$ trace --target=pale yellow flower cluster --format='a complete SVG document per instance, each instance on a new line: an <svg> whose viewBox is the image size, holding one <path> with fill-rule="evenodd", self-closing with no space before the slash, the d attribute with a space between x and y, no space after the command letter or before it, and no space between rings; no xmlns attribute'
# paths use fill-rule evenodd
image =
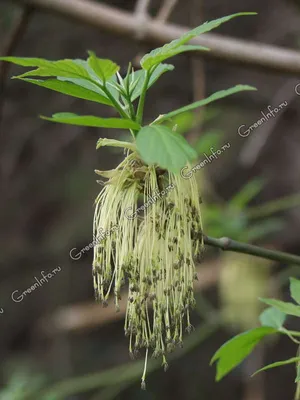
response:
<svg viewBox="0 0 300 400"><path fill-rule="evenodd" d="M128 302L125 323L125 333L129 338L129 350L132 357L142 348L146 348L146 361L149 349L153 348L153 357L162 356L164 366L167 367L166 354L182 343L184 328L191 330L189 309L195 305L193 290L193 282L196 278L194 259L201 255L203 245L199 195L195 177L185 181L179 176L143 164L135 153L131 153L115 170L97 173L109 178L97 199L94 221L94 238L98 235L100 229L109 230L111 226L118 225L119 229L95 246L93 268L96 298L106 304L109 294L113 288L117 309L120 296L120 289L127 278L129 283ZM165 189L169 184L174 188L144 210L144 216L130 220L126 216L126 211L129 207L135 212L139 201L146 203L154 193ZM145 384L145 369L141 384Z"/></svg>

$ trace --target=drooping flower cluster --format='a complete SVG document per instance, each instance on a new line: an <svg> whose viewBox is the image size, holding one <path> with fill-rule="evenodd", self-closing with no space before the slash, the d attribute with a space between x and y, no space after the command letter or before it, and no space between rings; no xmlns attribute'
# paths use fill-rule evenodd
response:
<svg viewBox="0 0 300 400"><path fill-rule="evenodd" d="M179 176L142 163L137 154L133 152L113 171L97 172L108 179L97 199L94 221L94 235L95 239L103 230L108 230L117 224L119 228L95 246L93 267L94 283L96 298L106 304L109 294L113 290L117 309L120 296L120 289L128 278L128 300L125 323L125 333L129 338L129 350L132 357L142 348L146 348L146 361L149 349L153 349L153 357L162 356L164 366L167 367L166 354L182 343L184 329L192 330L189 311L195 304L193 289L193 282L196 278L194 259L201 255L203 244L199 194L194 176L187 180ZM135 211L139 202L149 205L149 198L152 199L151 206L141 207L144 211L144 216L128 217L128 209L132 210L132 215L136 215ZM145 370L141 385L145 384ZM155 196L153 200L153 193L160 193L159 197Z"/></svg>

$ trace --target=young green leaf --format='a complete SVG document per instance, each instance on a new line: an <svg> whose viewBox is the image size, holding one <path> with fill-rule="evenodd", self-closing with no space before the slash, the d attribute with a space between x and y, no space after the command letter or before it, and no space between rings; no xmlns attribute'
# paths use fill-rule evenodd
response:
<svg viewBox="0 0 300 400"><path fill-rule="evenodd" d="M26 67L39 67L48 66L52 61L40 58L19 57L6 56L8 57L0 57L0 61L3 61L10 62L14 64Z"/></svg>
<svg viewBox="0 0 300 400"><path fill-rule="evenodd" d="M286 319L286 314L279 310L273 307L268 307L268 308L264 310L261 314L259 318L262 325L263 326L274 327L272 328L278 329L282 328L283 325Z"/></svg>
<svg viewBox="0 0 300 400"><path fill-rule="evenodd" d="M292 303L280 301L281 300L272 299L260 298L259 300L267 304L288 315L290 315L300 317L300 306L298 306Z"/></svg>
<svg viewBox="0 0 300 400"><path fill-rule="evenodd" d="M276 329L269 327L260 327L245 332L238 335L234 337L221 346L214 355L211 360L211 364L217 361L217 369L216 380L219 381L233 369L243 361L251 352L258 343L265 337L272 334L276 333L278 331Z"/></svg>
<svg viewBox="0 0 300 400"><path fill-rule="evenodd" d="M141 94L144 84L146 77L146 72L143 70L139 70L134 72L135 81L137 81L137 83L134 89L131 97L131 101L133 101L138 98ZM156 82L161 75L168 71L172 71L175 67L171 64L164 64L162 63L157 66L151 75L147 88L148 89ZM130 79L132 75L133 74L131 74Z"/></svg>
<svg viewBox="0 0 300 400"><path fill-rule="evenodd" d="M193 103L171 112L163 115L155 121L158 123L160 123L173 117L181 113L193 110L197 108L208 104L214 101L242 91L251 91L256 90L256 88L246 85L236 85L235 87L217 92L207 98Z"/></svg>
<svg viewBox="0 0 300 400"><path fill-rule="evenodd" d="M148 164L156 164L163 168L175 173L179 172L181 168L185 166L187 162L191 161L197 157L197 153L187 142L182 136L174 132L166 126L154 125L143 127L139 132L136 139L137 148L143 160Z"/></svg>
<svg viewBox="0 0 300 400"><path fill-rule="evenodd" d="M57 113L52 116L52 118L48 117L41 116L41 118L49 121L80 126L97 127L113 128L128 129L132 129L137 130L141 127L137 123L131 120L122 119L118 118L101 118L93 116L81 116L71 113Z"/></svg>
<svg viewBox="0 0 300 400"><path fill-rule="evenodd" d="M290 278L290 292L293 299L299 304L300 304L300 280L299 280L295 278Z"/></svg>
<svg viewBox="0 0 300 400"><path fill-rule="evenodd" d="M87 70L80 61L84 60L77 60L65 59L63 60L53 61L41 60L42 62L40 67L34 70L30 71L18 76L13 77L16 78L21 78L29 76L56 77L61 77L86 79L91 80L91 78Z"/></svg>
<svg viewBox="0 0 300 400"><path fill-rule="evenodd" d="M207 22L202 25L187 32L179 38L163 46L152 51L144 56L141 61L141 65L143 69L148 70L155 65L168 58L173 56L176 49L188 42L193 38L209 31L216 28L220 25L236 17L246 15L254 15L257 13L247 12L242 13L238 13L221 18L208 22ZM208 50L205 48L201 48L201 50Z"/></svg>
<svg viewBox="0 0 300 400"><path fill-rule="evenodd" d="M153 50L150 54L152 56L148 58L147 59L145 55L141 61L141 64L144 70L148 70L158 64L167 59L179 54L189 51L209 51L209 49L205 47L201 46L191 45L183 45L174 47L167 45L161 48Z"/></svg>
<svg viewBox="0 0 300 400"><path fill-rule="evenodd" d="M87 89L83 86L79 86L70 82L57 79L53 79L43 80L24 78L20 78L20 79L33 84L50 89L57 92L67 95L82 99L91 101L96 102L107 105L112 106L111 101L106 97L98 92L98 93L93 90ZM85 81L89 83L91 82Z"/></svg>
<svg viewBox="0 0 300 400"><path fill-rule="evenodd" d="M108 59L101 59L96 56L94 52L90 51L89 52L90 57L88 59L88 64L93 70L100 78L103 82L107 81L119 71L120 67L112 61Z"/></svg>
<svg viewBox="0 0 300 400"><path fill-rule="evenodd" d="M298 362L300 361L300 357L294 357L287 360L286 360L275 362L264 367L258 370L253 374L252 373L252 377L261 372L269 369L285 365Z"/></svg>

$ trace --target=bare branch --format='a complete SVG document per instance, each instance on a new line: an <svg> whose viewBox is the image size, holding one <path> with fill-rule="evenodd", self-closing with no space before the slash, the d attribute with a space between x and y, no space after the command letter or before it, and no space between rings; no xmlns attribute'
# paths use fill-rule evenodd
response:
<svg viewBox="0 0 300 400"><path fill-rule="evenodd" d="M148 18L149 20L148 12L148 8L151 0L137 0L136 6L135 9L136 27L136 38L139 40L143 39L145 35L145 28Z"/></svg>
<svg viewBox="0 0 300 400"><path fill-rule="evenodd" d="M300 256L295 255L279 251L272 250L249 244L235 241L229 238L225 237L219 239L206 236L204 236L204 244L219 248L225 251L226 250L239 253L247 254L267 259L284 263L290 263L296 265L300 265Z"/></svg>
<svg viewBox="0 0 300 400"><path fill-rule="evenodd" d="M156 21L161 22L166 22L169 18L177 2L177 0L164 0L160 9L156 17L155 18Z"/></svg>

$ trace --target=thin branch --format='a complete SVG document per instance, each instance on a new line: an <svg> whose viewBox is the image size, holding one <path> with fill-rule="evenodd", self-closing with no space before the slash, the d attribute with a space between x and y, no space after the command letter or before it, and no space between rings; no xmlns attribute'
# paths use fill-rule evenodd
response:
<svg viewBox="0 0 300 400"><path fill-rule="evenodd" d="M145 35L145 28L147 21L149 17L148 12L149 5L151 0L137 0L134 14L135 16L136 34L136 38L139 40L143 39Z"/></svg>
<svg viewBox="0 0 300 400"><path fill-rule="evenodd" d="M164 0L162 3L157 15L156 15L154 20L161 23L165 23L166 21L169 17L172 11L176 4L177 0ZM149 49L145 47L144 51L140 51L134 58L133 61L133 65L136 69L140 68L140 62L145 53L149 51ZM138 33L138 37L136 37L140 40L145 38L146 29L146 25L144 22L142 29L142 35Z"/></svg>
<svg viewBox="0 0 300 400"><path fill-rule="evenodd" d="M248 66L252 66L279 73L300 74L300 55L299 51L291 50L274 46L237 39L211 33L208 33L192 40L192 43L205 46L211 49L209 52L201 52L201 57L210 57L241 64ZM21 4L25 4L34 6L42 10L52 12L114 33L135 37L136 33L135 16L127 12L99 3L89 0L12 0ZM154 20L149 20L145 29L145 39L156 45L160 45L175 39L186 32L189 28L171 24L163 24Z"/></svg>
<svg viewBox="0 0 300 400"><path fill-rule="evenodd" d="M139 15L147 16L148 14L148 8L151 0L137 0L135 10L135 15L141 16Z"/></svg>
<svg viewBox="0 0 300 400"><path fill-rule="evenodd" d="M103 308L97 304L85 304L62 308L49 317L44 317L38 324L36 329L48 336L52 336L60 332L68 332L72 331L76 332L97 327L103 324L118 320L124 317L127 299L125 292L120 303L120 312L116 313L114 305L112 301L107 308ZM204 243L210 246L219 248L225 251L229 251L247 254L280 262L290 263L296 265L300 265L300 257L295 255L273 250L235 241L225 237L219 239L206 236L204 236ZM218 262L214 261L212 265L208 263L204 266L202 265L197 271L199 280L195 282L195 290L202 290L209 287L217 281L220 268ZM98 312L101 308L101 313Z"/></svg>
<svg viewBox="0 0 300 400"><path fill-rule="evenodd" d="M291 254L279 251L271 250L253 245L248 244L244 243L238 242L229 238L225 237L219 239L206 236L204 236L204 244L219 248L225 251L230 251L240 253L247 254L271 260L286 263L290 263L296 265L300 265L300 257L296 255Z"/></svg>
<svg viewBox="0 0 300 400"><path fill-rule="evenodd" d="M166 22L169 18L177 2L177 0L164 0L155 18L156 21L159 22Z"/></svg>
<svg viewBox="0 0 300 400"><path fill-rule="evenodd" d="M205 95L205 72L204 63L199 56L197 59L193 53L190 57L191 65L192 78L193 90L193 101L195 102L204 99ZM194 125L193 127L187 136L188 141L193 144L198 139L201 134L201 129L203 121L203 115L205 111L205 108L199 108L193 112L194 116ZM191 0L190 22L192 26L196 26L204 22L203 13L203 6L202 1L196 0Z"/></svg>

